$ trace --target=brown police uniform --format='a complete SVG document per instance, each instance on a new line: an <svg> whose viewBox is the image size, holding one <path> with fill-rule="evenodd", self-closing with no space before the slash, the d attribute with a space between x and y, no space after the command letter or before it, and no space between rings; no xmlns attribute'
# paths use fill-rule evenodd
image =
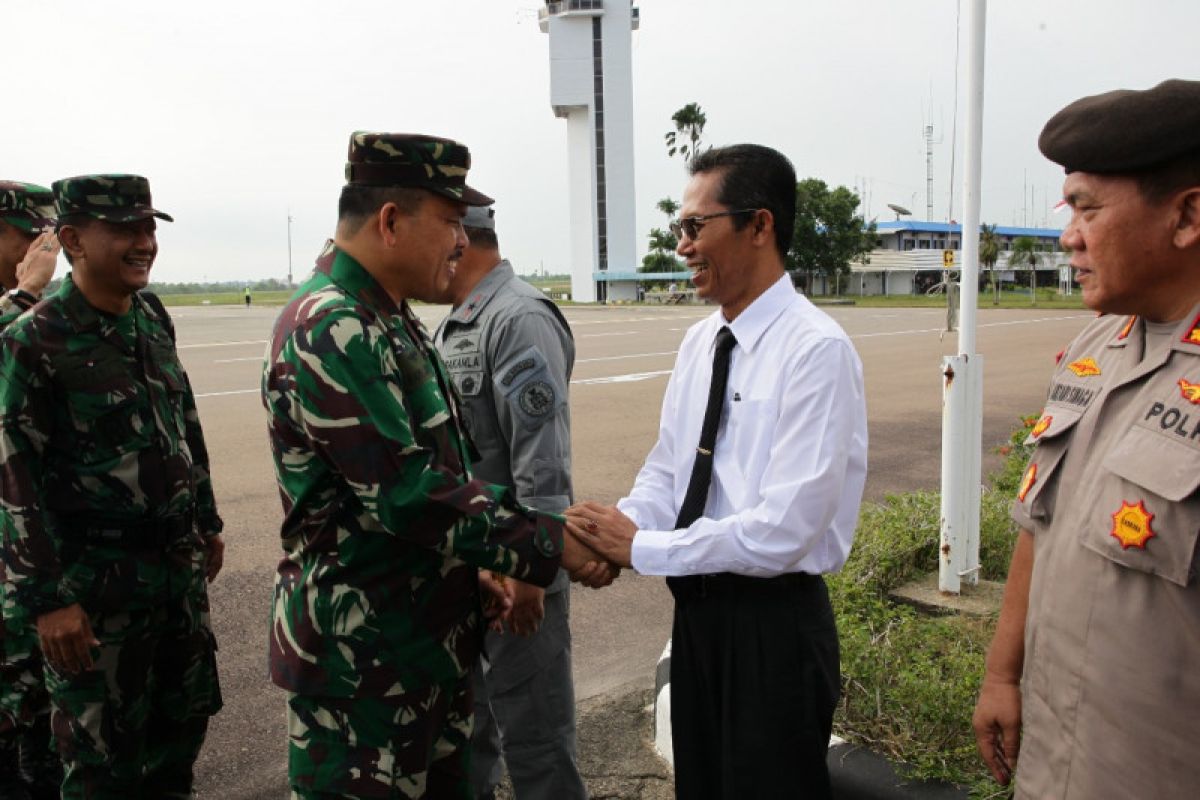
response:
<svg viewBox="0 0 1200 800"><path fill-rule="evenodd" d="M1169 333L1169 341L1148 341L1146 324L1138 318L1103 316L1088 326L1063 354L1055 371L1043 416L1029 436L1038 444L1013 508L1013 518L1033 535L1035 553L1026 629L1022 693L1023 735L1016 781L1018 798L1194 798L1200 790L1200 590L1196 578L1200 506L1200 313L1199 304Z"/></svg>

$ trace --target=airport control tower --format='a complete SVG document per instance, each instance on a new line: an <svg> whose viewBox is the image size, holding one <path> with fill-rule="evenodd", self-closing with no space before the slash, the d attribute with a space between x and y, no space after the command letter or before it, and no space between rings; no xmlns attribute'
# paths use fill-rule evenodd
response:
<svg viewBox="0 0 1200 800"><path fill-rule="evenodd" d="M630 0L549 0L539 11L539 26L550 38L551 105L556 116L567 119L572 298L582 302L635 299L637 272L634 191L631 32L639 26L639 12Z"/></svg>

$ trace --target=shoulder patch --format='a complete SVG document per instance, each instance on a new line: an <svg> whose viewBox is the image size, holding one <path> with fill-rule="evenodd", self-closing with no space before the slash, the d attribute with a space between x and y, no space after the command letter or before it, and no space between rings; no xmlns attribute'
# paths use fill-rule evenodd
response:
<svg viewBox="0 0 1200 800"><path fill-rule="evenodd" d="M538 364L536 359L530 357L522 359L507 369L501 379L502 385L506 387L511 386L516 379L524 372L534 369Z"/></svg>
<svg viewBox="0 0 1200 800"><path fill-rule="evenodd" d="M519 390L518 401L522 410L531 417L544 417L556 408L556 393L554 388L549 382L542 380L530 380Z"/></svg>

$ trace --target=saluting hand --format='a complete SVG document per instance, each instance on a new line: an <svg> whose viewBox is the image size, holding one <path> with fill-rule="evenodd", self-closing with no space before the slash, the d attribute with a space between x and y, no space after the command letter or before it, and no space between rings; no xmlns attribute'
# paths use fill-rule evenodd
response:
<svg viewBox="0 0 1200 800"><path fill-rule="evenodd" d="M29 247L24 258L16 267L17 288L39 298L53 276L56 267L57 257L61 247L56 234L52 232L47 232L38 236Z"/></svg>
<svg viewBox="0 0 1200 800"><path fill-rule="evenodd" d="M36 622L40 646L47 662L58 672L74 674L91 669L94 663L90 648L99 646L100 642L95 638L87 615L80 604L76 603L39 616Z"/></svg>

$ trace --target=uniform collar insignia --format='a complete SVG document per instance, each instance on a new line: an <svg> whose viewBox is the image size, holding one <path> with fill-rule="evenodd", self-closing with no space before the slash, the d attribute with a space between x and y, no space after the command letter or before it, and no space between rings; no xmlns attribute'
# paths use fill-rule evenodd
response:
<svg viewBox="0 0 1200 800"><path fill-rule="evenodd" d="M1101 370L1095 360L1091 357L1087 357L1073 362L1067 365L1067 369L1079 377L1088 377L1101 375Z"/></svg>
<svg viewBox="0 0 1200 800"><path fill-rule="evenodd" d="M1133 547L1145 550L1147 541L1156 535L1151 526L1152 521L1155 515L1148 512L1143 501L1139 500L1135 505L1122 501L1121 508L1112 514L1113 528L1110 535L1117 539L1124 550Z"/></svg>
<svg viewBox="0 0 1200 800"><path fill-rule="evenodd" d="M1132 330L1137 318L1136 314L1129 317L1128 321L1118 334L1116 337L1118 341L1126 339Z"/></svg>
<svg viewBox="0 0 1200 800"><path fill-rule="evenodd" d="M1035 439L1041 436L1050 426L1053 420L1053 416L1049 415L1044 415L1034 426L1031 431L1030 435Z"/></svg>
<svg viewBox="0 0 1200 800"><path fill-rule="evenodd" d="M1200 383L1191 383L1186 380L1181 378L1178 382L1181 392L1182 397L1190 402L1190 403L1200 405Z"/></svg>
<svg viewBox="0 0 1200 800"><path fill-rule="evenodd" d="M1018 494L1018 501L1023 502L1030 491L1036 483L1037 471L1037 463L1030 463L1025 472L1022 478Z"/></svg>
<svg viewBox="0 0 1200 800"><path fill-rule="evenodd" d="M1183 333L1181 340L1183 343L1200 346L1200 315L1197 316Z"/></svg>

